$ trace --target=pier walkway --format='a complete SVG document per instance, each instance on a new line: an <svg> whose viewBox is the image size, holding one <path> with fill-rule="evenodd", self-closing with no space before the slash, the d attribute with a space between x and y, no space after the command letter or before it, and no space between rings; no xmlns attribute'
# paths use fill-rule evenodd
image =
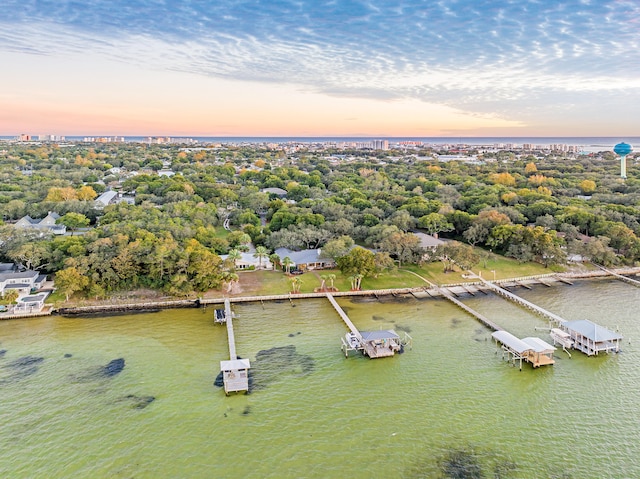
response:
<svg viewBox="0 0 640 479"><path fill-rule="evenodd" d="M612 276L623 281L633 285L637 287L640 287L640 281L633 279L605 268L605 267L595 263L591 263L593 264L603 271Z"/></svg>
<svg viewBox="0 0 640 479"><path fill-rule="evenodd" d="M485 280L471 271L467 272L474 276L492 291L501 296L548 319L554 325L558 326L567 321L558 315L549 311L526 300L497 285Z"/></svg>
<svg viewBox="0 0 640 479"><path fill-rule="evenodd" d="M338 304L330 293L326 293L326 296L336 311L355 337L361 342L364 340L361 334L344 311Z"/></svg>
<svg viewBox="0 0 640 479"><path fill-rule="evenodd" d="M228 339L230 360L226 361L220 361L220 368L223 373L224 390L227 395L231 392L248 391L249 387L248 380L248 371L250 368L250 361L247 359L238 359L236 351L231 308L228 298L225 302L225 307L224 322L226 323Z"/></svg>
<svg viewBox="0 0 640 479"><path fill-rule="evenodd" d="M484 316L474 310L460 301L456 298L448 291L440 287L436 287L436 290L444 297L468 313L473 316L483 324L489 328L495 331L502 331L503 329L498 325Z"/></svg>

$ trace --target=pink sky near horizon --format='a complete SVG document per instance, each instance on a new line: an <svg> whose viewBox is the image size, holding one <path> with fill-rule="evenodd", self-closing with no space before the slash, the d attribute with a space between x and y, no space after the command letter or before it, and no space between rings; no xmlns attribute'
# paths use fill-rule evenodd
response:
<svg viewBox="0 0 640 479"><path fill-rule="evenodd" d="M232 80L110 60L98 57L29 55L0 52L0 64L13 65L3 73L0 95L0 136L52 134L66 136L102 135L147 136L373 136L385 137L474 136L601 136L623 134L634 135L621 117L619 125L609 124L607 133L597 119L569 127L563 122L532 125L488 115L467 112L440 104L427 103L417 99L389 100L327 95L294 85Z"/></svg>

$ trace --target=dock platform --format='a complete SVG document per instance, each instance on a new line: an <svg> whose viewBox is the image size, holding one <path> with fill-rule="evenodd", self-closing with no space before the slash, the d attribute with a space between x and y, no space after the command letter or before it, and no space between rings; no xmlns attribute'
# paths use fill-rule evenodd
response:
<svg viewBox="0 0 640 479"><path fill-rule="evenodd" d="M341 348L347 358L350 351L360 351L365 355L372 359L386 357L390 357L401 351L404 346L411 346L413 340L405 331L403 339L394 330L385 330L366 332L361 332L357 329L348 316L336 301L330 293L325 293L327 298L341 318L350 330L341 340L342 344Z"/></svg>

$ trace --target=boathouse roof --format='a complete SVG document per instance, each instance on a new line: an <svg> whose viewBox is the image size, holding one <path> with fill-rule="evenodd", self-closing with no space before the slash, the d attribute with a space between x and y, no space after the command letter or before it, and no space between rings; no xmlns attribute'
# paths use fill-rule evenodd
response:
<svg viewBox="0 0 640 479"><path fill-rule="evenodd" d="M502 330L492 333L492 337L499 341L512 350L520 354L524 352L532 349L532 345L531 345L520 339L516 337L507 331Z"/></svg>
<svg viewBox="0 0 640 479"><path fill-rule="evenodd" d="M548 352L556 350L556 348L539 338L535 337L528 337L521 340L529 345L534 352L539 353Z"/></svg>
<svg viewBox="0 0 640 479"><path fill-rule="evenodd" d="M250 359L238 359L232 360L220 361L220 367L221 371L226 371L239 370L250 369Z"/></svg>
<svg viewBox="0 0 640 479"><path fill-rule="evenodd" d="M613 341L623 339L620 334L613 332L586 319L581 320L567 321L562 324L563 328L575 332L588 339L595 342Z"/></svg>
<svg viewBox="0 0 640 479"><path fill-rule="evenodd" d="M392 330L381 330L377 331L369 331L371 332L363 331L362 330L361 335L364 341L370 341L384 339L397 339L400 337Z"/></svg>

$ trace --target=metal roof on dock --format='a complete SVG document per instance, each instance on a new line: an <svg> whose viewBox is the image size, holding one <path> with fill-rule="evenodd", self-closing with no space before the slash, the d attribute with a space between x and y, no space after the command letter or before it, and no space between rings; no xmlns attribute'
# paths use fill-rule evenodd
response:
<svg viewBox="0 0 640 479"><path fill-rule="evenodd" d="M575 332L592 341L599 342L620 340L623 338L620 334L613 332L586 319L570 321L565 321L562 325L564 328Z"/></svg>

